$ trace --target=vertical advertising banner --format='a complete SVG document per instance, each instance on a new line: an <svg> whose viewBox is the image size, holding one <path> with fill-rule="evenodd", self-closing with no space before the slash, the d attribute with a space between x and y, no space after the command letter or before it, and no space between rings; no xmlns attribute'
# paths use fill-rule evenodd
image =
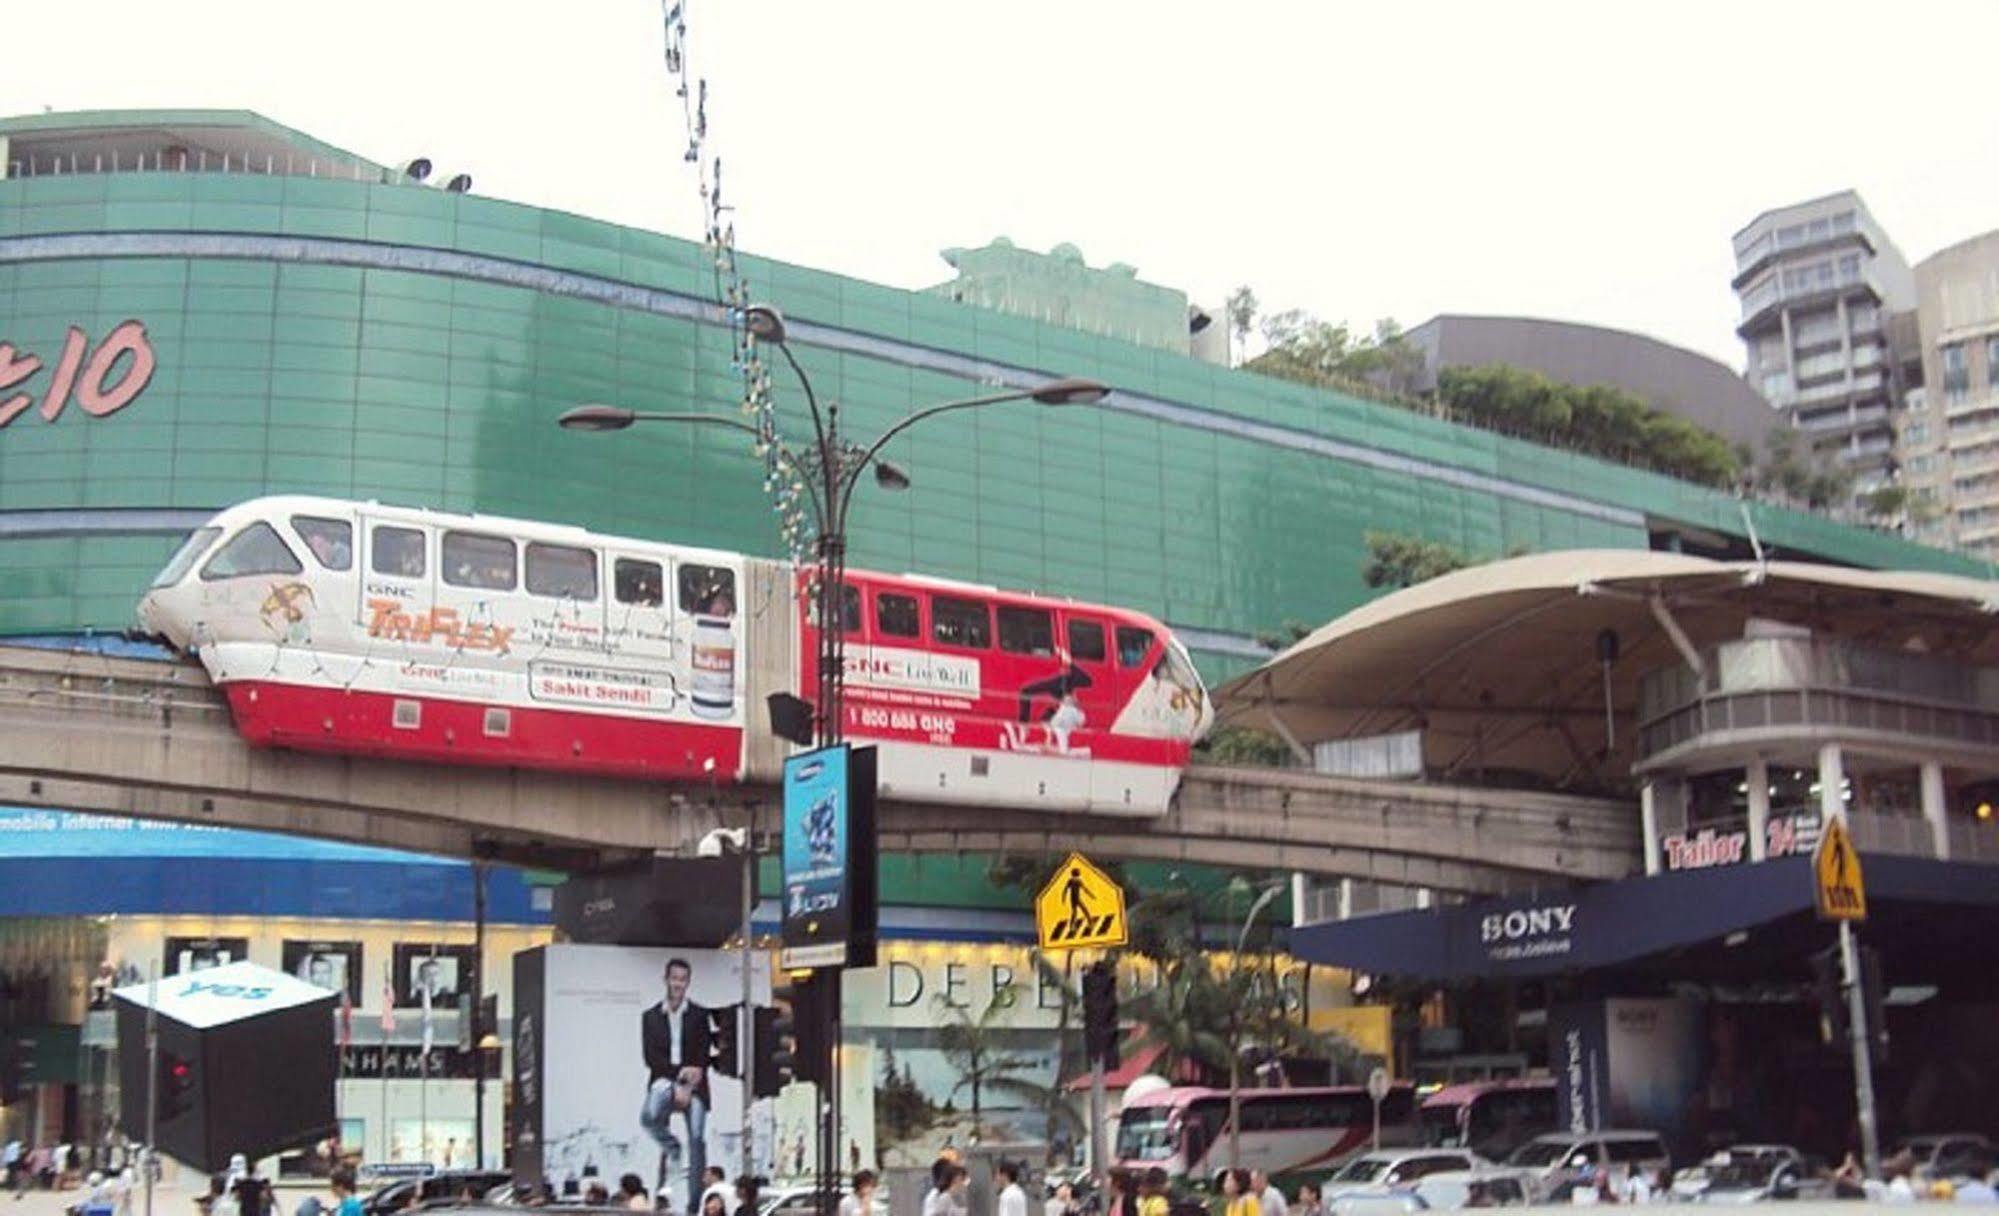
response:
<svg viewBox="0 0 1999 1216"><path fill-rule="evenodd" d="M1548 1035L1550 1066L1557 1084L1557 1114L1560 1129L1579 1134L1609 1126L1609 1060L1605 1002L1601 1000L1563 1002L1549 1010Z"/></svg>
<svg viewBox="0 0 1999 1216"><path fill-rule="evenodd" d="M694 1211L703 1167L718 1165L732 1177L742 1171L744 1092L737 1070L743 955L738 951L561 944L533 950L539 965L516 962L516 1004L516 1051L516 1086L517 1148L539 1152L538 1170L564 1195L580 1195L596 1179L613 1191L628 1172L656 1191L664 1187L674 1212ZM769 1168L771 1100L765 1098L751 1103L752 1160L760 1171ZM754 954L752 958L752 1003L767 1006L771 992L767 954ZM522 1043L523 1024L534 1027L532 1043Z"/></svg>
<svg viewBox="0 0 1999 1216"><path fill-rule="evenodd" d="M1618 998L1605 1001L1605 1037L1611 1064L1608 1113L1615 1126L1655 1129L1665 1135L1670 1145L1680 1139L1702 1074L1705 1052L1703 1006L1691 1000L1669 998Z"/></svg>
<svg viewBox="0 0 1999 1216"><path fill-rule="evenodd" d="M875 898L875 856L874 825L875 753L871 748L854 750L843 744L787 758L784 773L782 966L793 969L869 966L874 960Z"/></svg>

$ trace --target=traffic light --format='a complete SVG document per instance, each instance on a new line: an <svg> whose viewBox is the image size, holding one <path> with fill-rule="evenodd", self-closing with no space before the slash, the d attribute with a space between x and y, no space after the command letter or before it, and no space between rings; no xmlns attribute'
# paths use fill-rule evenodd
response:
<svg viewBox="0 0 1999 1216"><path fill-rule="evenodd" d="M1821 1036L1824 1043L1836 1046L1845 1044L1849 1037L1847 1005L1841 973L1841 963L1838 948L1832 947L1809 955L1812 977L1813 998L1818 1008Z"/></svg>
<svg viewBox="0 0 1999 1216"><path fill-rule="evenodd" d="M1082 983L1086 1058L1093 1063L1101 1063L1108 1071L1120 1066L1118 1002L1114 970L1108 960L1100 960L1084 971Z"/></svg>
<svg viewBox="0 0 1999 1216"><path fill-rule="evenodd" d="M25 1071L19 1042L12 1033L0 1032L0 1106L10 1105L20 1100L23 1094L24 1076Z"/></svg>
<svg viewBox="0 0 1999 1216"><path fill-rule="evenodd" d="M761 1097L773 1096L796 1079L795 1060L793 1050L796 1028L788 1005L781 1003L773 1007L760 1007L755 1010L754 1023L756 1074L754 1078L754 1096Z"/></svg>
<svg viewBox="0 0 1999 1216"><path fill-rule="evenodd" d="M1877 1064L1886 1064L1889 1042L1885 1014L1885 989L1879 952L1870 946L1857 946L1870 1052Z"/></svg>
<svg viewBox="0 0 1999 1216"><path fill-rule="evenodd" d="M836 1023L837 982L822 981L815 972L811 977L794 980L791 990L793 1069L795 1079L819 1085L823 1091L830 1087L834 1030Z"/></svg>
<svg viewBox="0 0 1999 1216"><path fill-rule="evenodd" d="M158 1059L157 1115L160 1122L167 1122L191 1112L194 1106L196 1079L193 1062L176 1052L160 1051Z"/></svg>

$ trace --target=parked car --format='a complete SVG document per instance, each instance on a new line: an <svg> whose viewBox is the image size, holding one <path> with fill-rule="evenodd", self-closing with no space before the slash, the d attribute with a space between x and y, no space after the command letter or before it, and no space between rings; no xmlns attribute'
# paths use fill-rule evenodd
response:
<svg viewBox="0 0 1999 1216"><path fill-rule="evenodd" d="M1693 1197L1698 1203L1737 1204L1776 1200L1832 1198L1832 1184L1822 1167L1789 1145L1735 1145L1712 1156L1706 1166L1705 1183Z"/></svg>
<svg viewBox="0 0 1999 1216"><path fill-rule="evenodd" d="M1329 1201L1351 1192L1358 1193L1372 1188L1383 1189L1410 1186L1423 1177L1441 1172L1474 1170L1490 1164L1468 1150L1431 1148L1386 1150L1366 1153L1353 1158L1324 1183L1324 1198Z"/></svg>
<svg viewBox="0 0 1999 1216"><path fill-rule="evenodd" d="M1658 1133L1641 1130L1601 1130L1587 1133L1551 1133L1536 1137L1516 1150L1505 1163L1508 1169L1521 1178L1535 1203L1555 1200L1587 1172L1644 1170L1648 1175L1670 1167L1670 1155Z"/></svg>
<svg viewBox="0 0 1999 1216"><path fill-rule="evenodd" d="M1328 1200L1326 1207L1329 1216L1404 1216L1408 1213L1423 1211L1427 1205L1413 1191L1387 1188L1367 1187L1347 1193L1336 1199Z"/></svg>
<svg viewBox="0 0 1999 1216"><path fill-rule="evenodd" d="M1525 1185L1515 1173L1489 1166L1470 1170L1450 1170L1427 1175L1414 1184L1414 1193L1428 1208L1454 1210L1471 1206L1485 1207L1523 1206L1530 1201Z"/></svg>
<svg viewBox="0 0 1999 1216"><path fill-rule="evenodd" d="M512 1181L509 1173L498 1170L437 1170L410 1177L397 1178L384 1184L362 1199L364 1216L388 1216L409 1206L440 1200L484 1200L488 1193Z"/></svg>
<svg viewBox="0 0 1999 1216"><path fill-rule="evenodd" d="M1983 1135L1974 1133L1941 1133L1909 1136L1900 1143L1891 1156L1910 1155L1917 1170L1930 1178L1955 1180L1975 1175L1982 1177L1993 1168L1995 1157L1994 1145Z"/></svg>
<svg viewBox="0 0 1999 1216"><path fill-rule="evenodd" d="M809 1185L791 1185L766 1191L758 1196L758 1216L815 1216L819 1209L816 1201L817 1189ZM878 1187L871 1201L871 1216L889 1216L889 1197L886 1190Z"/></svg>

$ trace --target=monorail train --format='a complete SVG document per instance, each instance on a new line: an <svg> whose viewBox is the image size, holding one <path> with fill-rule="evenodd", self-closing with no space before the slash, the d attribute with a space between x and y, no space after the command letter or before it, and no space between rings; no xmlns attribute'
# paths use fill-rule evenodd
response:
<svg viewBox="0 0 1999 1216"><path fill-rule="evenodd" d="M774 691L814 697L816 626L805 608L811 569L727 552L605 536L568 526L290 495L253 500L225 509L187 538L139 605L144 628L198 659L227 696L238 731L254 745L448 762L727 783L776 780L791 746L771 733L762 704ZM848 570L842 608L848 638L844 736L878 746L882 793L914 799L1134 815L1163 814L1213 709L1185 649L1162 624L1139 612L923 577Z"/></svg>

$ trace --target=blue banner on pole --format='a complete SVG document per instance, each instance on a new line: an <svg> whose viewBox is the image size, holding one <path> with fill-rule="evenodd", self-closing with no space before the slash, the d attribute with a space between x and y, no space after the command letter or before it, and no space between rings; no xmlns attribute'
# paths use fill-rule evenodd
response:
<svg viewBox="0 0 1999 1216"><path fill-rule="evenodd" d="M782 963L786 968L837 967L847 964L848 931L851 920L851 811L850 750L844 744L787 758L784 769Z"/></svg>

